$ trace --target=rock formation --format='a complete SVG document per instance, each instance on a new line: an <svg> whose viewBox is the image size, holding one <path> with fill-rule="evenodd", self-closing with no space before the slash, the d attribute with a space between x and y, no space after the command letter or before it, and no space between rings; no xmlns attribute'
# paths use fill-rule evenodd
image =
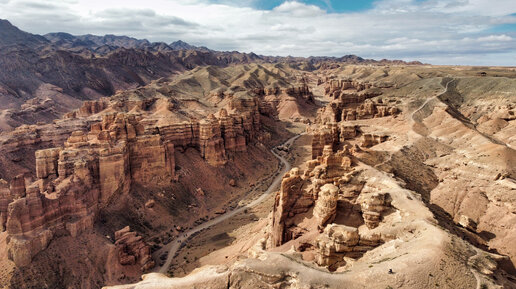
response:
<svg viewBox="0 0 516 289"><path fill-rule="evenodd" d="M336 151L343 148L347 140L354 139L361 134L360 126L356 125L351 125L344 122L339 123L335 123L329 124L319 127L313 131L312 146L311 144L312 152L312 158L314 159L322 155L324 147L329 145L333 151Z"/></svg>
<svg viewBox="0 0 516 289"><path fill-rule="evenodd" d="M229 114L225 108L219 110L217 118L213 113L201 120L179 121L169 120L174 106L169 100L160 98L120 100L109 100L89 101L76 111L67 115L68 122L89 126L89 132L78 130L71 132L65 140L56 142L59 147L37 150L35 154L35 183L29 180L22 175L12 178L9 186L4 182L0 194L0 227L7 231L9 257L19 267L28 265L36 254L46 248L58 230L64 229L73 237L93 228L93 223L100 209L109 207L119 197L128 194L132 186L163 187L177 180L175 173L175 154L190 148L197 149L201 157L214 166L222 166L236 154L246 151L248 145L263 137L261 132L259 102L256 98L235 98L228 107L234 112ZM146 262L141 264L143 269L148 267Z"/></svg>
<svg viewBox="0 0 516 289"><path fill-rule="evenodd" d="M273 211L272 220L271 236L269 240L271 246L278 246L296 237L293 232L288 230L289 224L287 220L296 214L308 211L308 210L313 204L313 198L310 193L302 189L303 185L303 180L298 169L294 169L287 173L284 177L281 184L280 190L276 197Z"/></svg>
<svg viewBox="0 0 516 289"><path fill-rule="evenodd" d="M316 122L322 124L337 123L341 121L351 121L392 116L396 116L400 111L395 107L374 102L369 99L339 99L333 101L327 106L319 110L316 118Z"/></svg>
<svg viewBox="0 0 516 289"><path fill-rule="evenodd" d="M509 191L514 188L513 152L514 109L485 105L487 96L476 95L480 90L496 87L496 103L507 103L507 78L476 86L478 79L468 76L473 72L466 70L453 83L469 82L457 90L425 100L419 90L434 96L438 86L447 84L449 79L435 76L437 72L447 75L451 70L434 69L432 78L404 67L341 67L329 65L324 69L358 77L360 81L344 81L327 78L325 83L333 101L319 113L318 119L306 131L313 134L312 159L284 175L280 189L275 195L274 206L267 223L260 219L252 229L259 237L236 236L231 245L201 258L200 265L217 259L225 266L201 267L185 278L168 278L158 275L147 275L142 282L125 287L137 286L147 288L197 286L200 277L208 288L288 287L311 288L391 288L408 286L416 288L513 288L514 284L508 257L484 251L495 248L513 257L512 241L514 200ZM314 85L322 85L325 71L317 71L311 80ZM300 148L278 147L282 154L299 152ZM480 116L488 109L506 111L491 112L493 118ZM479 107L468 107L468 93ZM375 96L383 91L388 99L385 103ZM403 117L390 117L402 112L398 107L409 113ZM224 262L224 255L235 260ZM243 256L247 247L248 260ZM369 86L364 78L373 82Z"/></svg>
<svg viewBox="0 0 516 289"><path fill-rule="evenodd" d="M344 257L346 253L350 253L354 251L354 247L359 243L359 236L358 229L356 228L343 225L329 224L324 229L323 233L319 235L315 241L316 253L317 251L316 259L317 265L335 268L345 265Z"/></svg>
<svg viewBox="0 0 516 289"><path fill-rule="evenodd" d="M220 125L214 115L210 114L207 119L204 119L199 122L199 144L201 156L207 160L210 164L217 165L224 165L227 159L225 152L224 141L221 135L221 130Z"/></svg>
<svg viewBox="0 0 516 289"><path fill-rule="evenodd" d="M347 156L345 152L333 153L330 146L326 146L323 155L317 159L309 162L307 170L303 173L296 168L292 169L284 178L279 191L276 196L276 200L272 214L270 235L268 243L269 247L279 246L291 240L299 237L306 229L297 226L294 220L296 215L301 215L305 214L313 207L313 215L317 221L316 227L324 228L325 224L332 221L335 218L339 188L331 183L337 182L348 173L352 171L352 160Z"/></svg>
<svg viewBox="0 0 516 289"><path fill-rule="evenodd" d="M367 192L363 190L363 184L356 176L359 172L355 170L357 165L347 147L335 152L332 145L325 145L320 155L316 154L314 159L307 162L305 172L300 172L298 168L293 169L284 177L280 191L276 194L276 202L272 212L267 247L279 247L286 243L290 243L301 252L313 250L315 255L315 261L318 265L327 267L333 271L359 258L366 252L383 243L385 238L372 230L378 227L384 214L388 213L391 207L389 194L382 191ZM355 135L356 127L344 126L343 131L343 138ZM340 139L340 132L336 131L337 137L327 129L329 141L333 138ZM314 238L313 231L319 229L320 234ZM366 229L358 230L359 225L363 223ZM319 142L315 141L314 146L318 146Z"/></svg>
<svg viewBox="0 0 516 289"><path fill-rule="evenodd" d="M385 142L388 138L388 136L383 134L375 134L365 133L367 134L363 134L362 137L361 147L368 148L381 143Z"/></svg>
<svg viewBox="0 0 516 289"><path fill-rule="evenodd" d="M370 99L382 94L376 90L372 90L372 84L368 83L364 83L354 80L336 80L334 79L327 82L325 88L326 95L332 100L329 104L318 111L316 118L316 123L323 124L338 123L342 121L350 121L390 116L398 114L400 111L396 107L384 104L381 99L374 101Z"/></svg>
<svg viewBox="0 0 516 289"><path fill-rule="evenodd" d="M58 120L55 123L43 125L26 125L18 127L12 132L0 134L0 170L0 174L3 179L9 180L22 173L29 176L36 177L35 162L35 152L38 150L62 146L73 131L88 131L90 124L99 120L79 119Z"/></svg>
<svg viewBox="0 0 516 289"><path fill-rule="evenodd" d="M354 90L358 92L371 88L372 84L367 82L363 82L355 80L349 79L331 79L326 82L324 90L327 95L333 96L334 99L339 97L340 93L345 90Z"/></svg>
<svg viewBox="0 0 516 289"><path fill-rule="evenodd" d="M327 223L332 222L335 218L337 209L338 187L332 184L326 184L320 188L317 200L315 204L313 213L317 220L317 224L318 228L323 228Z"/></svg>
<svg viewBox="0 0 516 289"><path fill-rule="evenodd" d="M380 234L375 233L367 234L360 232L357 228L349 226L336 224L328 224L315 240L315 261L318 265L326 267L333 271L340 267L346 266L348 262L352 263L366 252L375 248L384 242Z"/></svg>
<svg viewBox="0 0 516 289"><path fill-rule="evenodd" d="M326 88L326 93L332 95L337 94L331 102L324 107L319 109L315 121L316 126L312 128L313 137L312 142L312 158L314 159L321 155L324 147L329 144L334 152L341 149L350 144L346 141L362 136L362 141L361 146L367 148L386 141L388 137L386 134L378 133L367 133L362 131L361 124L353 121L391 116L395 116L401 112L397 107L384 104L380 98L376 101L369 99L378 95L377 93L368 94L364 92L370 89L371 85L360 84L352 81L341 81L331 80ZM360 94L350 94L350 91L362 92Z"/></svg>
<svg viewBox="0 0 516 289"><path fill-rule="evenodd" d="M154 267L155 263L152 259L150 248L142 239L142 237L137 235L137 233L131 231L130 227L127 226L122 229L115 232L115 244L118 254L118 259L121 265L133 265L138 264L141 266L141 270L144 272Z"/></svg>
<svg viewBox="0 0 516 289"><path fill-rule="evenodd" d="M74 237L85 230L90 230L99 207L107 206L114 198L128 192L132 182L150 182L157 186L162 182L170 182L174 175L174 167L173 146L162 141L159 135L143 135L143 128L134 116L119 114L109 114L104 117L102 122L92 126L90 133L85 134L81 131L73 132L62 148L42 150L36 153L36 169L38 180L25 189L18 179L13 179L10 194L13 201L0 213L7 217L4 222L9 238L9 257L19 266L28 265L32 257L47 246L55 231L64 228ZM5 203L7 199L4 195L1 202ZM12 198L13 194L19 195L17 199ZM19 193L26 190L26 196Z"/></svg>
<svg viewBox="0 0 516 289"><path fill-rule="evenodd" d="M361 206L362 214L365 224L369 229L373 229L377 227L381 220L382 213L387 210L390 206L389 195L388 193L372 193L374 194L360 195L359 200Z"/></svg>

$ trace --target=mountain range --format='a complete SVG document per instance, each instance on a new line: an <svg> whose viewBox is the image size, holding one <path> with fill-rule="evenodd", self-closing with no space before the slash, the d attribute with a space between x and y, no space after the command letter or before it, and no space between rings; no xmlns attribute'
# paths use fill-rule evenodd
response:
<svg viewBox="0 0 516 289"><path fill-rule="evenodd" d="M211 50L205 47L198 47L179 40L169 44L161 42L152 42L124 36L107 35L103 36L87 35L75 36L64 32L52 33L41 36L22 31L6 20L0 20L0 96L0 131L8 131L22 124L33 124L39 122L48 122L58 118L68 111L78 108L84 100L93 100L114 94L116 91L141 86L161 77L167 77L203 65L213 65L223 67L235 64L262 63L288 63L294 67L308 71L324 66L338 66L344 64L407 64L402 61L377 60L366 59L353 55L349 55L338 58L334 57L292 57L262 56L254 53L226 52ZM417 61L410 64L422 64Z"/></svg>

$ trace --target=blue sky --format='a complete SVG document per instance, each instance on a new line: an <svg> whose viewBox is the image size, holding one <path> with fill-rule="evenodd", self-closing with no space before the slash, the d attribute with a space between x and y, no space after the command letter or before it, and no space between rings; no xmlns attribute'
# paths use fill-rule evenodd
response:
<svg viewBox="0 0 516 289"><path fill-rule="evenodd" d="M299 2L310 5L315 5L329 12L335 13L350 12L355 12L370 9L373 7L373 0L325 0L304 0ZM270 10L282 4L285 1L279 0L266 0L262 1L257 1L248 5L259 9ZM223 3L235 5L239 5L239 1L216 1L219 3Z"/></svg>
<svg viewBox="0 0 516 289"><path fill-rule="evenodd" d="M365 58L415 60L435 64L492 65L505 65L516 66L516 0L322 0L106 0L0 0L0 18L7 19L25 31L41 34L60 31L75 34L119 34L156 41L171 42L180 39L195 45L200 45L219 50L250 52L266 55L321 56L337 56L355 54Z"/></svg>

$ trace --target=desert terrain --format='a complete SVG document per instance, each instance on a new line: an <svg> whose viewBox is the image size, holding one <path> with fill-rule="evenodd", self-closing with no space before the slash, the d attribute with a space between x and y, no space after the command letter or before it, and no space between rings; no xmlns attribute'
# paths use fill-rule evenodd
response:
<svg viewBox="0 0 516 289"><path fill-rule="evenodd" d="M373 61L351 56L339 58L289 58L214 51L181 43L161 44L114 36L101 38L55 34L43 36L28 34L3 21L0 48L14 55L0 58L0 63L13 71L0 74L0 150L0 288L436 288L516 288L516 68L505 67L437 66L397 61ZM29 53L36 59L63 64L87 77L41 70L45 67L16 64ZM12 76L22 72L25 78Z"/></svg>

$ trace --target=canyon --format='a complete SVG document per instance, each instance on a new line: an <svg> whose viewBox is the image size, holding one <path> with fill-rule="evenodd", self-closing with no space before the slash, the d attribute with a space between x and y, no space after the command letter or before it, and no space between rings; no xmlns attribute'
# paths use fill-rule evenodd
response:
<svg viewBox="0 0 516 289"><path fill-rule="evenodd" d="M516 70L505 67L451 67L389 61L372 61L354 57L334 58L287 58L214 51L180 42L167 44L109 35L103 37L50 34L43 37L23 32L3 21L3 34L0 49L19 56L0 58L0 63L11 70L0 73L0 104L6 105L16 98L14 107L1 108L0 159L0 288L466 288L516 288L516 104ZM64 73L71 80L54 78L55 74L11 62L41 48L50 64L56 56L67 60L70 71L83 69L87 79ZM15 73L25 70L42 76L22 78Z"/></svg>
<svg viewBox="0 0 516 289"><path fill-rule="evenodd" d="M514 124L512 99L504 94L515 88L513 79L480 79L466 69L453 78L445 76L448 68L430 67L391 67L388 74L404 74L405 84L385 85L389 77L374 78L376 68L352 66L330 71L312 75L310 82L315 96L323 105L313 117L298 145L306 147L304 151L296 151L295 147L277 147L280 152L296 153L300 159L292 159L298 165L285 174L275 196L252 212L263 217L249 221L243 214L232 217L243 229L228 224L204 229L196 236L180 240L186 253L174 255L187 259L181 266L194 262L188 271L174 270L172 279L156 273L145 274L141 282L127 286L121 285L107 288L194 288L202 284L207 288L269 288L276 286L291 288L396 288L406 286L413 288L441 287L450 288L514 288L514 246L509 245L513 240L514 200L510 197L514 191L514 159L513 138L509 136ZM201 249L227 228L232 228L231 238L211 251ZM506 124L488 133L480 123L495 119ZM428 78L409 79L412 71L429 73ZM353 75L372 75L356 80L350 81ZM253 232L252 236L241 236L243 230ZM445 183L452 184L453 194ZM427 96L416 90L424 90Z"/></svg>

